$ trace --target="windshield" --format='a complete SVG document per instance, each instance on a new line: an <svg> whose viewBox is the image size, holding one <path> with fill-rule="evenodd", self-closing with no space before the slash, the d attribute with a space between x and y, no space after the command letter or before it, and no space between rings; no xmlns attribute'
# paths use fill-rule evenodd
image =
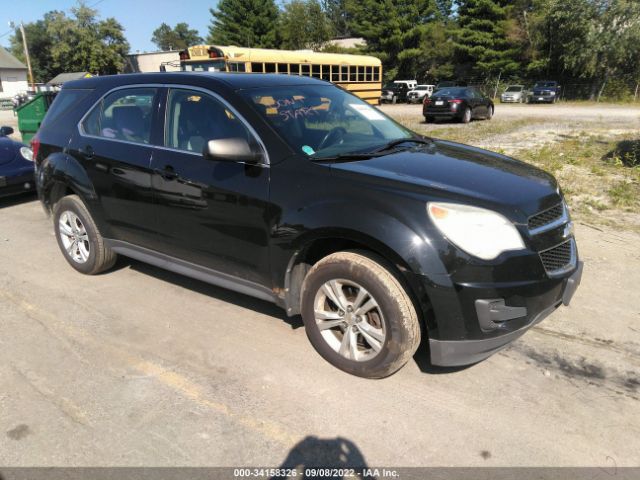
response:
<svg viewBox="0 0 640 480"><path fill-rule="evenodd" d="M522 87L520 86L511 86L506 89L506 92L520 92L522 89Z"/></svg>
<svg viewBox="0 0 640 480"><path fill-rule="evenodd" d="M556 86L556 83L554 82L540 82L535 85L537 87L547 88Z"/></svg>
<svg viewBox="0 0 640 480"><path fill-rule="evenodd" d="M214 61L192 62L186 63L182 63L181 67L183 71L225 71L225 60L216 60Z"/></svg>
<svg viewBox="0 0 640 480"><path fill-rule="evenodd" d="M315 158L324 158L347 154L369 152L381 147L393 140L414 137L412 132L393 121L374 107L354 96L338 88L328 85L305 85L273 87L247 90L242 93L250 103L294 150Z"/></svg>

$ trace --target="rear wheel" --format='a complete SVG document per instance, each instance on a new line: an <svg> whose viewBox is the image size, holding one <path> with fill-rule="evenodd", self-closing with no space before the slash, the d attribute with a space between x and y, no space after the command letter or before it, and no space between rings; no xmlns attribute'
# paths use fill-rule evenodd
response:
<svg viewBox="0 0 640 480"><path fill-rule="evenodd" d="M433 123L434 121L434 117L430 116L424 116L425 120L425 123Z"/></svg>
<svg viewBox="0 0 640 480"><path fill-rule="evenodd" d="M99 273L112 267L117 259L117 255L104 245L104 241L96 225L84 204L77 195L71 195L63 198L56 204L53 217L56 237L59 247L68 263L76 270L82 273L91 275Z"/></svg>
<svg viewBox="0 0 640 480"><path fill-rule="evenodd" d="M317 352L327 361L338 368L354 375L369 378L381 378L392 374L402 367L414 354L420 342L420 330L416 310L407 292L382 259L366 252L346 251L332 254L316 263L306 276L302 289L302 314L307 335Z"/></svg>
<svg viewBox="0 0 640 480"><path fill-rule="evenodd" d="M463 113L463 115L461 119L461 122L466 124L470 122L471 120L471 109L467 107L466 107Z"/></svg>

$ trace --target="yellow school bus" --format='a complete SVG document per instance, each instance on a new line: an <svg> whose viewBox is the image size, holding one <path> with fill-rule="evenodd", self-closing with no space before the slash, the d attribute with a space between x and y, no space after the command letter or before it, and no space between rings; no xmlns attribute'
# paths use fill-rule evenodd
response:
<svg viewBox="0 0 640 480"><path fill-rule="evenodd" d="M381 95L382 67L379 59L371 56L314 52L310 50L299 50L295 51L224 46L197 45L180 52L180 66L182 71L215 71L261 73L271 73L308 76L329 81L355 94L371 104L378 104Z"/></svg>

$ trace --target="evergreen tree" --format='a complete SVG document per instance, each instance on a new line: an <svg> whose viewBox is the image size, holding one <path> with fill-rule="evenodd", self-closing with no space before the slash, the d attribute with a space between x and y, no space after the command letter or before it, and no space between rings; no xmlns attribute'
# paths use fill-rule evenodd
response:
<svg viewBox="0 0 640 480"><path fill-rule="evenodd" d="M362 36L367 41L367 52L377 56L382 60L386 79L392 79L397 77L408 78L423 78L426 72L422 70L423 53L422 48L423 40L429 28L430 23L443 18L438 5L435 0L349 0L347 7L350 20L349 27L354 35Z"/></svg>
<svg viewBox="0 0 640 480"><path fill-rule="evenodd" d="M281 41L280 47L286 49L303 49L308 48L316 50L320 49L326 42L332 38L334 31L331 23L324 12L318 0L293 0L285 5L280 17L280 25L279 32Z"/></svg>
<svg viewBox="0 0 640 480"><path fill-rule="evenodd" d="M220 0L216 9L209 9L212 17L207 42L218 45L231 45L264 48L273 48L277 46L277 30L278 10L274 0Z"/></svg>
<svg viewBox="0 0 640 480"><path fill-rule="evenodd" d="M349 25L348 0L322 0L322 7L332 26L336 36L341 37L345 37L350 35Z"/></svg>
<svg viewBox="0 0 640 480"><path fill-rule="evenodd" d="M508 8L509 1L504 0L459 0L457 11L458 28L455 35L455 50L458 76L480 75L486 76L502 74L508 76L518 73L522 67L517 58L518 52L508 38L509 25Z"/></svg>

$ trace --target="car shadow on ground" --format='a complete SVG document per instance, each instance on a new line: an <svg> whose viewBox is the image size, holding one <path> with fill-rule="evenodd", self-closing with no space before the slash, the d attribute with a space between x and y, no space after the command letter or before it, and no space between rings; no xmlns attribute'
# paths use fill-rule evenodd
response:
<svg viewBox="0 0 640 480"><path fill-rule="evenodd" d="M0 198L0 209L8 208L37 200L37 195L35 191L33 192L28 192L22 193L12 196Z"/></svg>
<svg viewBox="0 0 640 480"><path fill-rule="evenodd" d="M197 293L211 297L261 314L270 316L287 324L292 329L304 328L304 324L300 315L291 317L287 316L284 310L272 303L206 283L202 281L188 277L142 262L126 257L120 256L116 264L110 271L128 268L140 273L151 276L159 280L185 288ZM440 367L431 364L428 339L424 334L423 339L413 358L420 371L427 374L441 374L454 373L472 367L473 365L454 367Z"/></svg>
<svg viewBox="0 0 640 480"><path fill-rule="evenodd" d="M120 256L114 268L116 270L128 267L136 271L155 278L190 290L200 294L204 295L254 311L261 314L271 316L280 320L287 324L293 329L303 327L301 316L288 317L284 310L272 303L206 283L202 281L188 277L126 257Z"/></svg>
<svg viewBox="0 0 640 480"><path fill-rule="evenodd" d="M292 448L285 459L279 467L283 474L271 477L272 479L291 478L291 471L295 469L297 478L332 479L355 478L363 478L359 473L369 468L362 453L352 441L341 437L330 439L324 439L313 436L307 436ZM325 476L323 471L317 469L328 469ZM355 475L351 474L350 469L355 469ZM366 478L375 479L374 475Z"/></svg>

